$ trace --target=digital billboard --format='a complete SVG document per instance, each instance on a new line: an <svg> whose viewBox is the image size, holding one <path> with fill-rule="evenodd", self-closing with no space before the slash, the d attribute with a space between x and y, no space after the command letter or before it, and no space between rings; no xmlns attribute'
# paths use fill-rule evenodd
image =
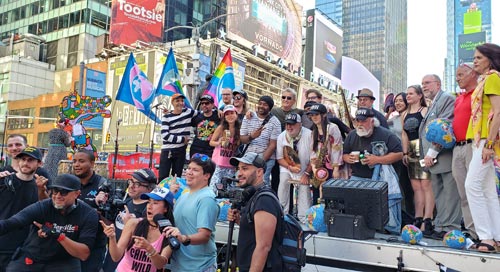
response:
<svg viewBox="0 0 500 272"><path fill-rule="evenodd" d="M292 64L296 67L301 66L301 53L302 31L301 21L302 7L291 0L228 0L228 5L227 9L229 14L234 14L227 17L227 26L228 38L235 40L239 43L248 48L252 48L253 45L259 45L262 50L266 50Z"/></svg>
<svg viewBox="0 0 500 272"><path fill-rule="evenodd" d="M130 45L138 40L149 43L152 42L162 42L163 27L164 17L165 5L163 0L112 0L112 7L110 31L110 42L118 45L123 44Z"/></svg>
<svg viewBox="0 0 500 272"><path fill-rule="evenodd" d="M88 96L100 98L106 95L106 73L91 69L86 68L85 87L85 95ZM101 130L103 123L103 117L99 116L84 122L84 127L91 129L97 129Z"/></svg>
<svg viewBox="0 0 500 272"><path fill-rule="evenodd" d="M479 45L485 43L486 39L486 32L477 32L479 33L467 34L459 35L458 40L458 57L459 63L466 62L472 62L475 49Z"/></svg>

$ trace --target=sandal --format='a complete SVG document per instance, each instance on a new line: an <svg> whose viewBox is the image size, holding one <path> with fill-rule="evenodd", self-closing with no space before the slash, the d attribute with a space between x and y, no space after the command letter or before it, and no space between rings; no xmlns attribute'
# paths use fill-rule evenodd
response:
<svg viewBox="0 0 500 272"><path fill-rule="evenodd" d="M496 246L481 242L478 242L470 247L471 250L473 250L484 253L497 253L497 249ZM486 248L486 250L482 249L479 248L482 247Z"/></svg>

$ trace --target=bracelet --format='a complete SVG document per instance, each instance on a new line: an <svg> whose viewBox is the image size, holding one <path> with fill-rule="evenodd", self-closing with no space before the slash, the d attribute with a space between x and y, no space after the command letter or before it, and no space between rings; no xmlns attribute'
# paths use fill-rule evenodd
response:
<svg viewBox="0 0 500 272"><path fill-rule="evenodd" d="M146 252L145 256L146 255L148 257L152 257L156 255L157 253L157 252L153 247L153 251L151 252Z"/></svg>
<svg viewBox="0 0 500 272"><path fill-rule="evenodd" d="M489 140L484 144L484 148L489 149L493 149L494 141L490 140Z"/></svg>
<svg viewBox="0 0 500 272"><path fill-rule="evenodd" d="M309 177L312 175L308 172L306 171L305 171L304 174Z"/></svg>
<svg viewBox="0 0 500 272"><path fill-rule="evenodd" d="M404 155L404 156L409 154L407 152L402 154Z"/></svg>
<svg viewBox="0 0 500 272"><path fill-rule="evenodd" d="M57 239L58 242L60 242L64 240L65 240L66 237L64 233L61 233Z"/></svg>

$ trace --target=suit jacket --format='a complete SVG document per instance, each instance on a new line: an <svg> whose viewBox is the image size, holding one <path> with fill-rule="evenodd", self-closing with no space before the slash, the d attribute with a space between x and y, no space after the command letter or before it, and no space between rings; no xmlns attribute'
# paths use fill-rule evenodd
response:
<svg viewBox="0 0 500 272"><path fill-rule="evenodd" d="M426 115L423 119L421 123L419 128L420 144L420 158L423 159L427 153L432 144L426 140L425 133L425 129L428 124L435 119L442 118L446 118L452 121L454 114L454 105L455 97L441 90L440 90L436 96L435 100L430 107ZM439 153L437 160L438 162L433 166L428 169L433 174L439 174L444 173L451 172L452 154L452 149L442 149Z"/></svg>

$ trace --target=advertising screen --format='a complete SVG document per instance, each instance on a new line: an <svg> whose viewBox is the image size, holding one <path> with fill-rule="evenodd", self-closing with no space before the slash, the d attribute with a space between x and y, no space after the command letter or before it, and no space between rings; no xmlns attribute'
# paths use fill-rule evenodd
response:
<svg viewBox="0 0 500 272"><path fill-rule="evenodd" d="M234 13L234 15L228 16L227 21L228 37L249 48L255 45L259 45L262 50L266 50L292 64L297 67L301 65L301 20L302 8L292 0L228 0L228 13Z"/></svg>
<svg viewBox="0 0 500 272"><path fill-rule="evenodd" d="M106 94L106 73L90 69L86 69L85 88L85 95L88 96L100 98ZM103 119L101 116L99 116L84 122L84 127L91 129L102 129Z"/></svg>
<svg viewBox="0 0 500 272"><path fill-rule="evenodd" d="M476 46L480 45L485 43L486 37L486 32L477 32L479 33L467 34L459 35L458 40L458 55L459 63L466 62L472 62L474 53Z"/></svg>
<svg viewBox="0 0 500 272"><path fill-rule="evenodd" d="M110 42L118 45L123 44L130 45L138 40L149 43L150 42L162 42L162 37L165 5L163 0L112 0L112 8L110 32Z"/></svg>
<svg viewBox="0 0 500 272"><path fill-rule="evenodd" d="M320 17L316 15L316 23L315 34L314 38L315 44L314 49L315 47L314 67L320 69L328 74L332 75L340 80L341 75L342 47L342 36L337 33L331 28L329 28L323 20L317 19Z"/></svg>

